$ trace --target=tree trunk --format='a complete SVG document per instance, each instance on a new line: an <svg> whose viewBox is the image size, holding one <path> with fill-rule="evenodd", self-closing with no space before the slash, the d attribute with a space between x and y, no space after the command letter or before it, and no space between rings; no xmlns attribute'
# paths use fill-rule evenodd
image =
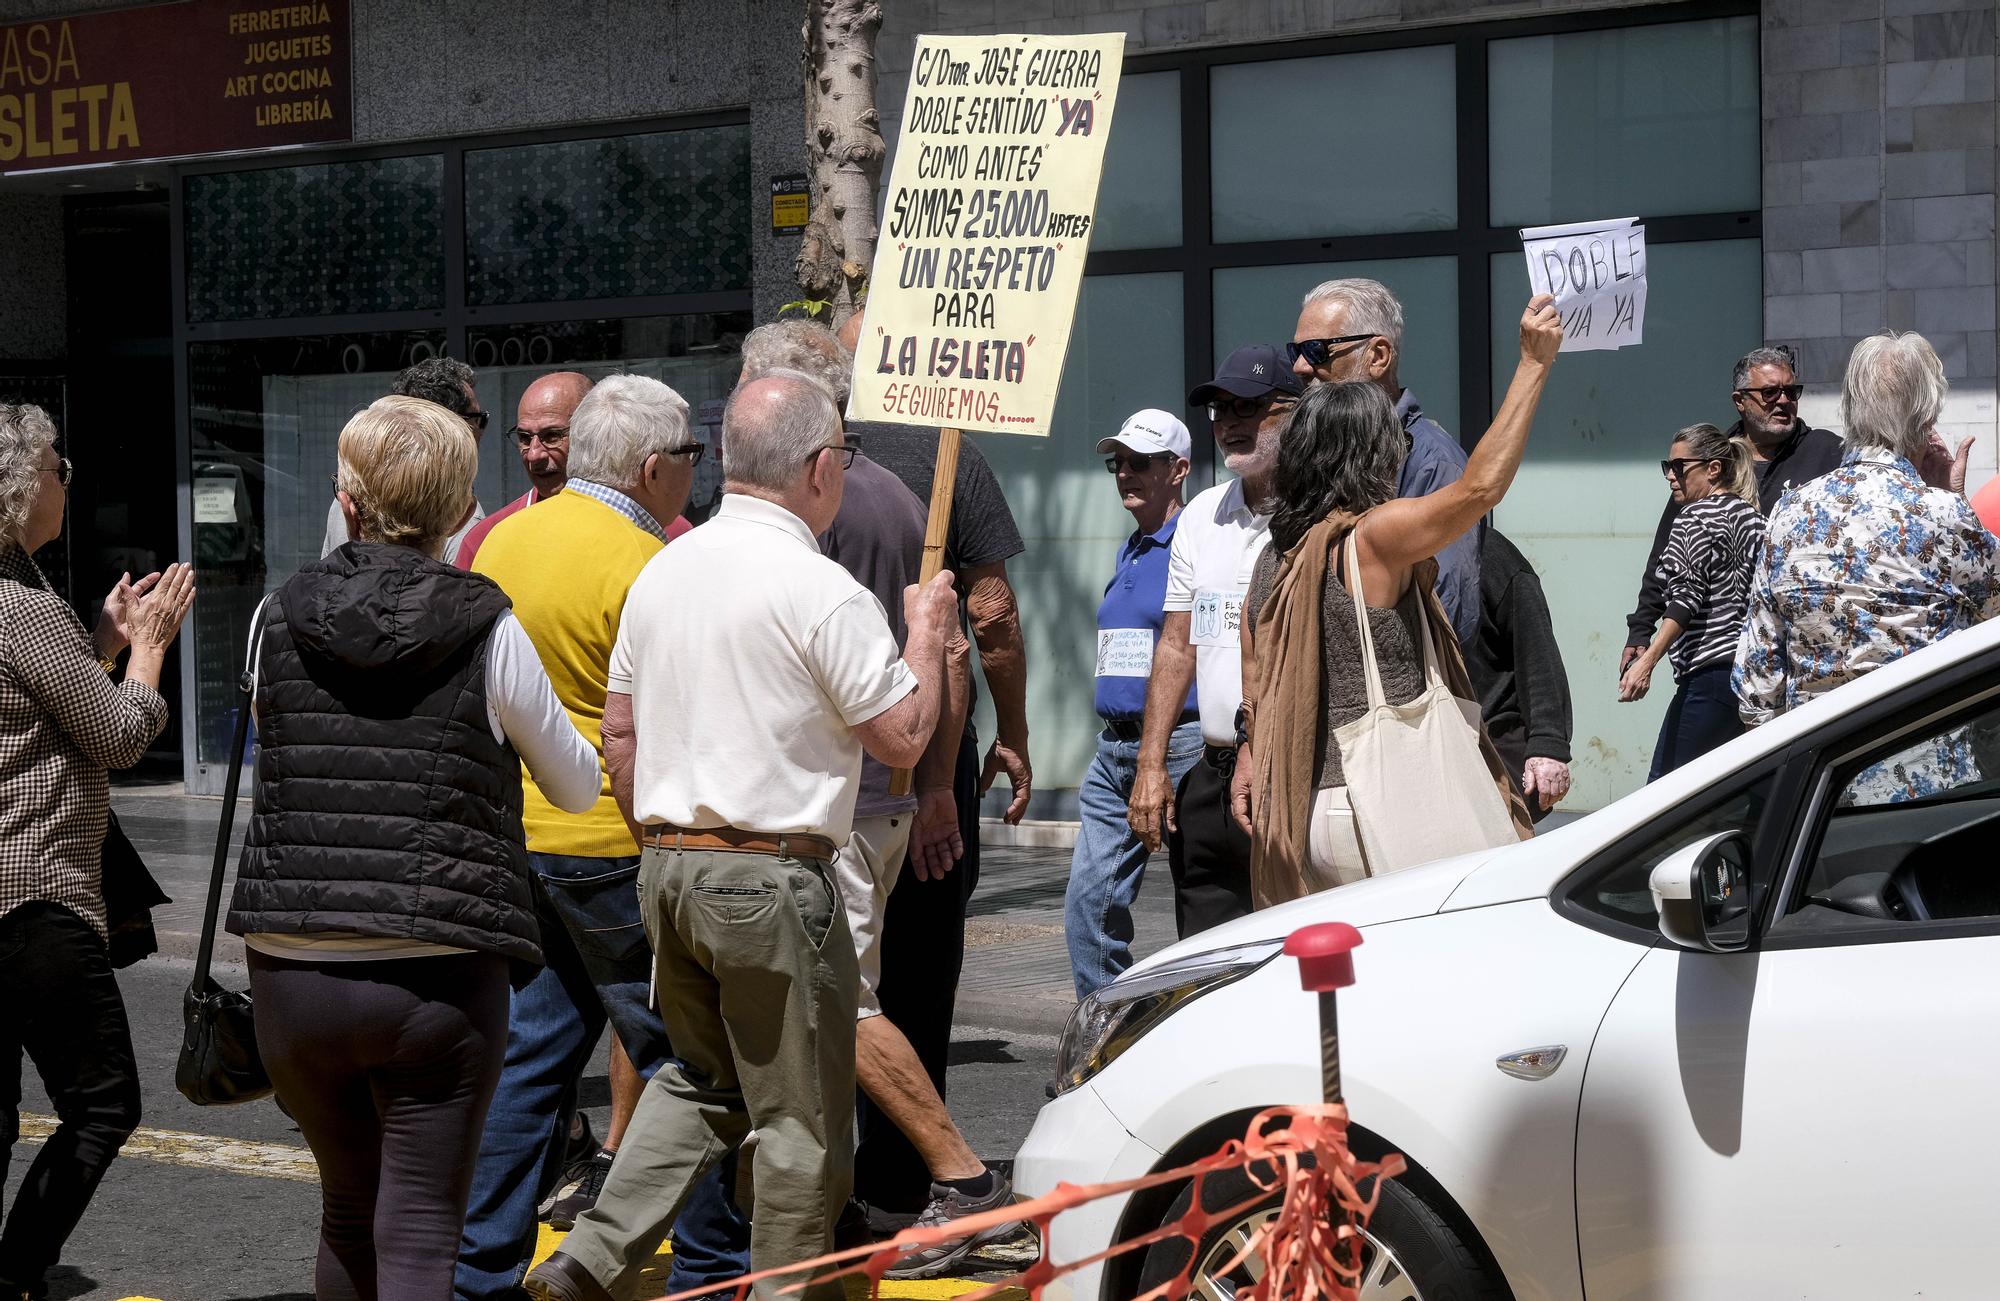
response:
<svg viewBox="0 0 2000 1301"><path fill-rule="evenodd" d="M875 43L882 19L880 0L807 0L803 47L806 140L809 169L809 217L795 265L795 275L807 299L830 302L833 327L838 328L857 309L872 264L878 235L876 200L885 154L875 102L877 84Z"/></svg>

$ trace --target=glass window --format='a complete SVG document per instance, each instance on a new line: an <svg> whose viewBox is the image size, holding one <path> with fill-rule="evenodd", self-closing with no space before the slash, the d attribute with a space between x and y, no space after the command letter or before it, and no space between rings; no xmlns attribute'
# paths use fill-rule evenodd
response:
<svg viewBox="0 0 2000 1301"><path fill-rule="evenodd" d="M1379 280L1396 293L1403 305L1406 324L1398 377L1417 396L1427 414L1454 435L1460 435L1457 261L1451 257L1437 257L1225 269L1214 272L1214 357L1217 362L1236 346L1257 341L1282 345L1292 339L1304 294L1328 278L1365 277Z"/></svg>
<svg viewBox="0 0 2000 1301"><path fill-rule="evenodd" d="M690 404L691 433L715 453L699 463L687 514L691 520L705 519L715 506L721 483L720 426L722 407L740 372L740 341L752 326L750 313L591 320L476 328L469 332L469 356L482 406L495 414L482 448L477 497L491 510L528 492L529 480L508 432L516 423L520 399L534 379L558 369L574 369L595 380L616 372L643 375L666 382Z"/></svg>
<svg viewBox="0 0 2000 1301"><path fill-rule="evenodd" d="M1710 836L1726 832L1738 832L1754 838L1774 785L1775 775L1767 773L1720 798L1704 802L1699 812L1671 820L1670 829L1647 836L1639 844L1621 843L1580 875L1567 889L1565 899L1573 907L1642 933L1632 937L1646 943L1657 938L1657 914L1649 885L1652 872L1672 854ZM1760 874L1754 884L1760 892L1769 885L1768 874Z"/></svg>
<svg viewBox="0 0 2000 1301"><path fill-rule="evenodd" d="M1090 247L1097 250L1172 247L1182 242L1180 97L1182 84L1177 70L1122 77L1100 183Z"/></svg>
<svg viewBox="0 0 2000 1301"><path fill-rule="evenodd" d="M2000 916L2000 881L1989 867L1993 829L2000 816L2000 708L1989 699L1970 712L1899 735L1842 764L1834 777L1839 792L1827 816L1799 904L1881 921L1906 922Z"/></svg>
<svg viewBox="0 0 2000 1301"><path fill-rule="evenodd" d="M1211 129L1212 217L1215 240L1229 242L1453 229L1456 225L1455 49L1446 45L1353 54L1226 65L1211 71Z"/></svg>
<svg viewBox="0 0 2000 1301"><path fill-rule="evenodd" d="M466 292L470 305L542 302L744 289L750 284L750 225L744 201L750 190L750 129L746 124L467 151L465 156Z"/></svg>
<svg viewBox="0 0 2000 1301"><path fill-rule="evenodd" d="M1085 277L1049 437L970 434L998 476L1026 545L1026 553L1007 562L1025 635L1037 658L1027 686L1036 765L1059 787L1075 787L1092 756L1100 724L1093 704L1096 611L1120 546L1134 527L1094 446L1099 439L1116 433L1126 416L1150 406L1184 416L1182 277L1175 273ZM981 735L993 735L990 703L980 694Z"/></svg>
<svg viewBox="0 0 2000 1301"><path fill-rule="evenodd" d="M1489 48L1490 209L1492 225L1513 226L1625 216L1654 216L1756 209L1760 202L1760 85L1757 18L1741 17L1493 41Z"/></svg>
<svg viewBox="0 0 2000 1301"><path fill-rule="evenodd" d="M397 371L444 348L442 330L313 336L189 345L188 351L194 552L200 598L189 619L196 653L197 766L224 762L241 696L236 687L251 615L260 599L305 563L320 556L332 500L338 435L352 413L388 391Z"/></svg>
<svg viewBox="0 0 2000 1301"><path fill-rule="evenodd" d="M442 155L417 156L188 176L184 188L189 321L196 323L430 309L443 306Z"/></svg>

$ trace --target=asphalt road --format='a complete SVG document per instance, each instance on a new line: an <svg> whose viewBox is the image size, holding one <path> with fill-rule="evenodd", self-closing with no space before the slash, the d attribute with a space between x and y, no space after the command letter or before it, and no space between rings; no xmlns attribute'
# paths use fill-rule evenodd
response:
<svg viewBox="0 0 2000 1301"><path fill-rule="evenodd" d="M141 1131L111 1169L50 1282L53 1301L122 1301L311 1301L311 1277L319 1195L298 1130L270 1101L214 1110L191 1106L173 1088L172 1073L180 1035L180 999L191 969L184 959L155 958L121 973L142 1074L145 1111ZM959 1028L949 1086L952 1109L973 1148L988 1160L1010 1159L1029 1129L1053 1069L1054 1039L1020 1032ZM24 1133L35 1133L33 1118L53 1115L30 1065L22 1065ZM601 1067L586 1077L584 1101L601 1134L609 1091ZM38 1147L24 1140L13 1151L7 1181L8 1202ZM218 976L235 987L247 983L240 967L218 970Z"/></svg>

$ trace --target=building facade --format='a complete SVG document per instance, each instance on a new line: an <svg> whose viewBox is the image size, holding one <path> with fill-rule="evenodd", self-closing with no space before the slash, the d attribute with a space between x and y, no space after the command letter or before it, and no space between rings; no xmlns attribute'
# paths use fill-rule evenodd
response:
<svg viewBox="0 0 2000 1301"><path fill-rule="evenodd" d="M1543 573L1576 702L1574 808L1596 808L1642 781L1666 692L1635 706L1615 702L1617 649L1665 492L1656 465L1674 428L1730 418L1729 365L1760 341L1797 347L1810 421L1833 426L1839 374L1855 339L1884 328L1920 329L1940 350L1953 384L1945 434L1976 436L1975 479L1994 473L1996 0L1685 0L1658 4L1455 0L884 0L878 105L892 142L916 33L1124 32L1128 45L1091 252L1052 438L975 437L1003 480L1029 548L1011 567L1029 642L1036 818L1063 820L1092 743L1090 616L1128 523L1091 448L1135 408L1183 408L1185 392L1236 344L1287 339L1302 291L1332 274L1376 275L1406 303L1405 380L1430 414L1470 446L1507 380L1527 281L1519 227L1635 215L1648 225L1650 295L1642 347L1564 356L1500 525ZM78 594L100 591L121 569L191 555L203 592L180 659L178 754L192 790L220 789L250 608L320 545L338 427L410 360L443 350L474 364L493 423L482 449L480 497L491 508L525 489L506 429L522 387L548 368L635 369L676 385L713 432L743 332L791 299L796 235L775 232L772 195L804 167L797 3L398 4L356 0L328 16L331 54L257 38L260 53L346 74L346 138L96 166L7 170L8 65L0 57L0 268L13 292L0 316L0 386L58 407L79 478L67 551L50 563ZM116 21L113 8L0 0L0 18L28 49L27 26ZM240 28L301 7L220 3ZM1220 473L1198 411L1195 488ZM219 0L185 0L139 12L193 20Z"/></svg>

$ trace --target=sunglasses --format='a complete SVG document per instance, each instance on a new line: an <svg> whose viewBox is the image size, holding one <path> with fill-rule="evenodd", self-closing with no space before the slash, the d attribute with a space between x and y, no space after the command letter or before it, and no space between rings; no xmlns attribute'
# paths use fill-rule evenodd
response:
<svg viewBox="0 0 2000 1301"><path fill-rule="evenodd" d="M1373 333L1361 333L1329 338L1299 340L1286 345L1288 360L1295 364L1302 355L1312 367L1318 368L1327 365L1332 355L1332 349L1338 346L1372 339L1378 336Z"/></svg>
<svg viewBox="0 0 2000 1301"><path fill-rule="evenodd" d="M461 417L478 433L482 433L487 429L491 414L483 410L478 410Z"/></svg>
<svg viewBox="0 0 2000 1301"><path fill-rule="evenodd" d="M526 450L538 439L546 449L566 445L570 432L567 427L555 427L540 431L528 431L518 426L509 431L510 436L522 450Z"/></svg>
<svg viewBox="0 0 2000 1301"><path fill-rule="evenodd" d="M1686 466L1708 464L1715 458L1668 458L1658 462L1663 475L1671 479L1678 479L1682 477Z"/></svg>
<svg viewBox="0 0 2000 1301"><path fill-rule="evenodd" d="M1276 396L1257 399L1239 398L1208 403L1206 409L1211 422L1219 420L1225 415L1241 420L1260 418L1267 412L1282 412L1291 410L1298 405L1298 398Z"/></svg>
<svg viewBox="0 0 2000 1301"><path fill-rule="evenodd" d="M1738 389L1734 391L1737 396L1754 395L1767 407L1773 405L1782 398L1797 402L1803 391L1803 384L1794 384L1766 386L1754 389Z"/></svg>
<svg viewBox="0 0 2000 1301"><path fill-rule="evenodd" d="M41 473L51 473L57 475L60 486L66 489L71 483L73 475L73 466L68 458L58 457L58 467L41 469Z"/></svg>
<svg viewBox="0 0 2000 1301"><path fill-rule="evenodd" d="M1125 468L1134 473L1144 473L1155 465L1163 462L1170 463L1176 458L1170 451L1152 454L1135 454L1129 456L1114 454L1106 458L1105 467L1108 472L1115 474Z"/></svg>

